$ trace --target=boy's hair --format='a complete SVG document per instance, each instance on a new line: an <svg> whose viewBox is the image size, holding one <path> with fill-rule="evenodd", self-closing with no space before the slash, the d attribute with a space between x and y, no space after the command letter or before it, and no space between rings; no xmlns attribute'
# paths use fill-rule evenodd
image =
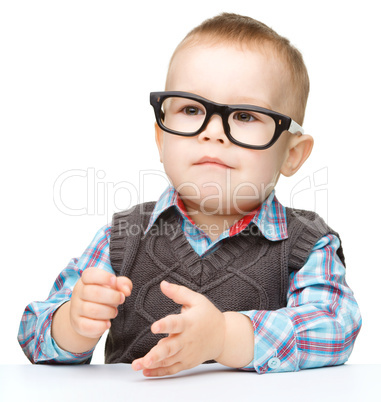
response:
<svg viewBox="0 0 381 402"><path fill-rule="evenodd" d="M273 51L282 60L285 65L289 83L285 83L286 88L291 93L286 97L288 107L292 112L292 118L302 125L309 91L309 80L308 73L301 54L290 42L287 38L281 36L266 25L250 17L229 13L223 13L215 17L206 20L198 26L191 30L177 47L172 57L171 62L178 51L185 47L197 44L205 39L212 44L216 44L223 41L229 44L237 44L243 46L255 45L260 49L264 51Z"/></svg>

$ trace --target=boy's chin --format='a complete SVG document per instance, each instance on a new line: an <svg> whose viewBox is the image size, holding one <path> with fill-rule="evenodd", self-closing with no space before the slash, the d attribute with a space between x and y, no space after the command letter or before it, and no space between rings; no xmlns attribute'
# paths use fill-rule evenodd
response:
<svg viewBox="0 0 381 402"><path fill-rule="evenodd" d="M249 202L242 203L234 202L234 200L224 201L219 201L208 199L203 199L199 204L197 209L205 215L213 215L230 216L245 215L251 212L259 206L260 202L253 200Z"/></svg>

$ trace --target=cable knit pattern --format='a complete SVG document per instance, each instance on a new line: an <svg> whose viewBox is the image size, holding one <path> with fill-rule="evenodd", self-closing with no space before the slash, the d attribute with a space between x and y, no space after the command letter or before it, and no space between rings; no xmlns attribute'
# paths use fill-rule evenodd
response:
<svg viewBox="0 0 381 402"><path fill-rule="evenodd" d="M316 242L323 236L329 233L337 234L328 227L321 218L312 212L287 209L287 217L289 238L281 241L271 241L265 238L254 224L250 225L240 233L224 240L222 245L212 253L201 258L193 249L186 238L178 221L174 207L162 213L148 232L144 235L155 202L140 204L128 210L114 215L111 231L110 252L111 264L117 275L125 275L133 281L133 292L119 308L119 314L113 321L106 344L105 355L105 363L131 363L134 359L144 356L164 335L153 335L150 330L151 324L166 315L180 313L181 307L163 295L158 285L163 280L185 286L206 296L222 311L274 310L287 306L288 272L302 267Z"/></svg>

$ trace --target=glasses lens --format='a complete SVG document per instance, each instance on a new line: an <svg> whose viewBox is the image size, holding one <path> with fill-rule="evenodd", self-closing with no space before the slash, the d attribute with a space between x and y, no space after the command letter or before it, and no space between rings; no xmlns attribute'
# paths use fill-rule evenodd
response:
<svg viewBox="0 0 381 402"><path fill-rule="evenodd" d="M265 114L256 112L249 110L235 110L230 114L228 122L229 122L231 136L236 140L246 145L259 146L263 146L269 143L272 139L274 135L276 127L276 124L272 117Z"/></svg>
<svg viewBox="0 0 381 402"><path fill-rule="evenodd" d="M169 97L162 102L162 122L164 126L171 130L186 134L191 134L200 129L206 117L206 111L204 106L198 102L187 98L175 97Z"/></svg>

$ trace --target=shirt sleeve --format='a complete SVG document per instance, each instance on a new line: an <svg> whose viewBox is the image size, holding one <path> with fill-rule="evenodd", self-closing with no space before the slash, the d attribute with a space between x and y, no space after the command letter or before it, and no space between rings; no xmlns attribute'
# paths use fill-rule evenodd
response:
<svg viewBox="0 0 381 402"><path fill-rule="evenodd" d="M342 364L346 362L351 353L362 322L358 306L352 292L345 281L345 268L336 253L340 245L339 239L335 236L330 234L323 237L317 242L304 266L299 271L291 272L286 307L275 311L262 311L256 310L241 312L251 319L254 331L254 358L250 364L242 369L254 370L258 373L296 371L303 369Z"/></svg>
<svg viewBox="0 0 381 402"><path fill-rule="evenodd" d="M57 345L51 335L51 326L53 314L61 305L70 300L74 286L86 268L91 267L97 267L114 274L109 257L110 226L105 226L98 231L93 240L79 259L73 258L57 278L46 301L36 301L29 304L26 308L22 316L19 329L18 338L19 343L25 354L32 363L47 363L51 364L68 363L90 363L94 348L85 353L78 354L74 354L61 349Z"/></svg>

